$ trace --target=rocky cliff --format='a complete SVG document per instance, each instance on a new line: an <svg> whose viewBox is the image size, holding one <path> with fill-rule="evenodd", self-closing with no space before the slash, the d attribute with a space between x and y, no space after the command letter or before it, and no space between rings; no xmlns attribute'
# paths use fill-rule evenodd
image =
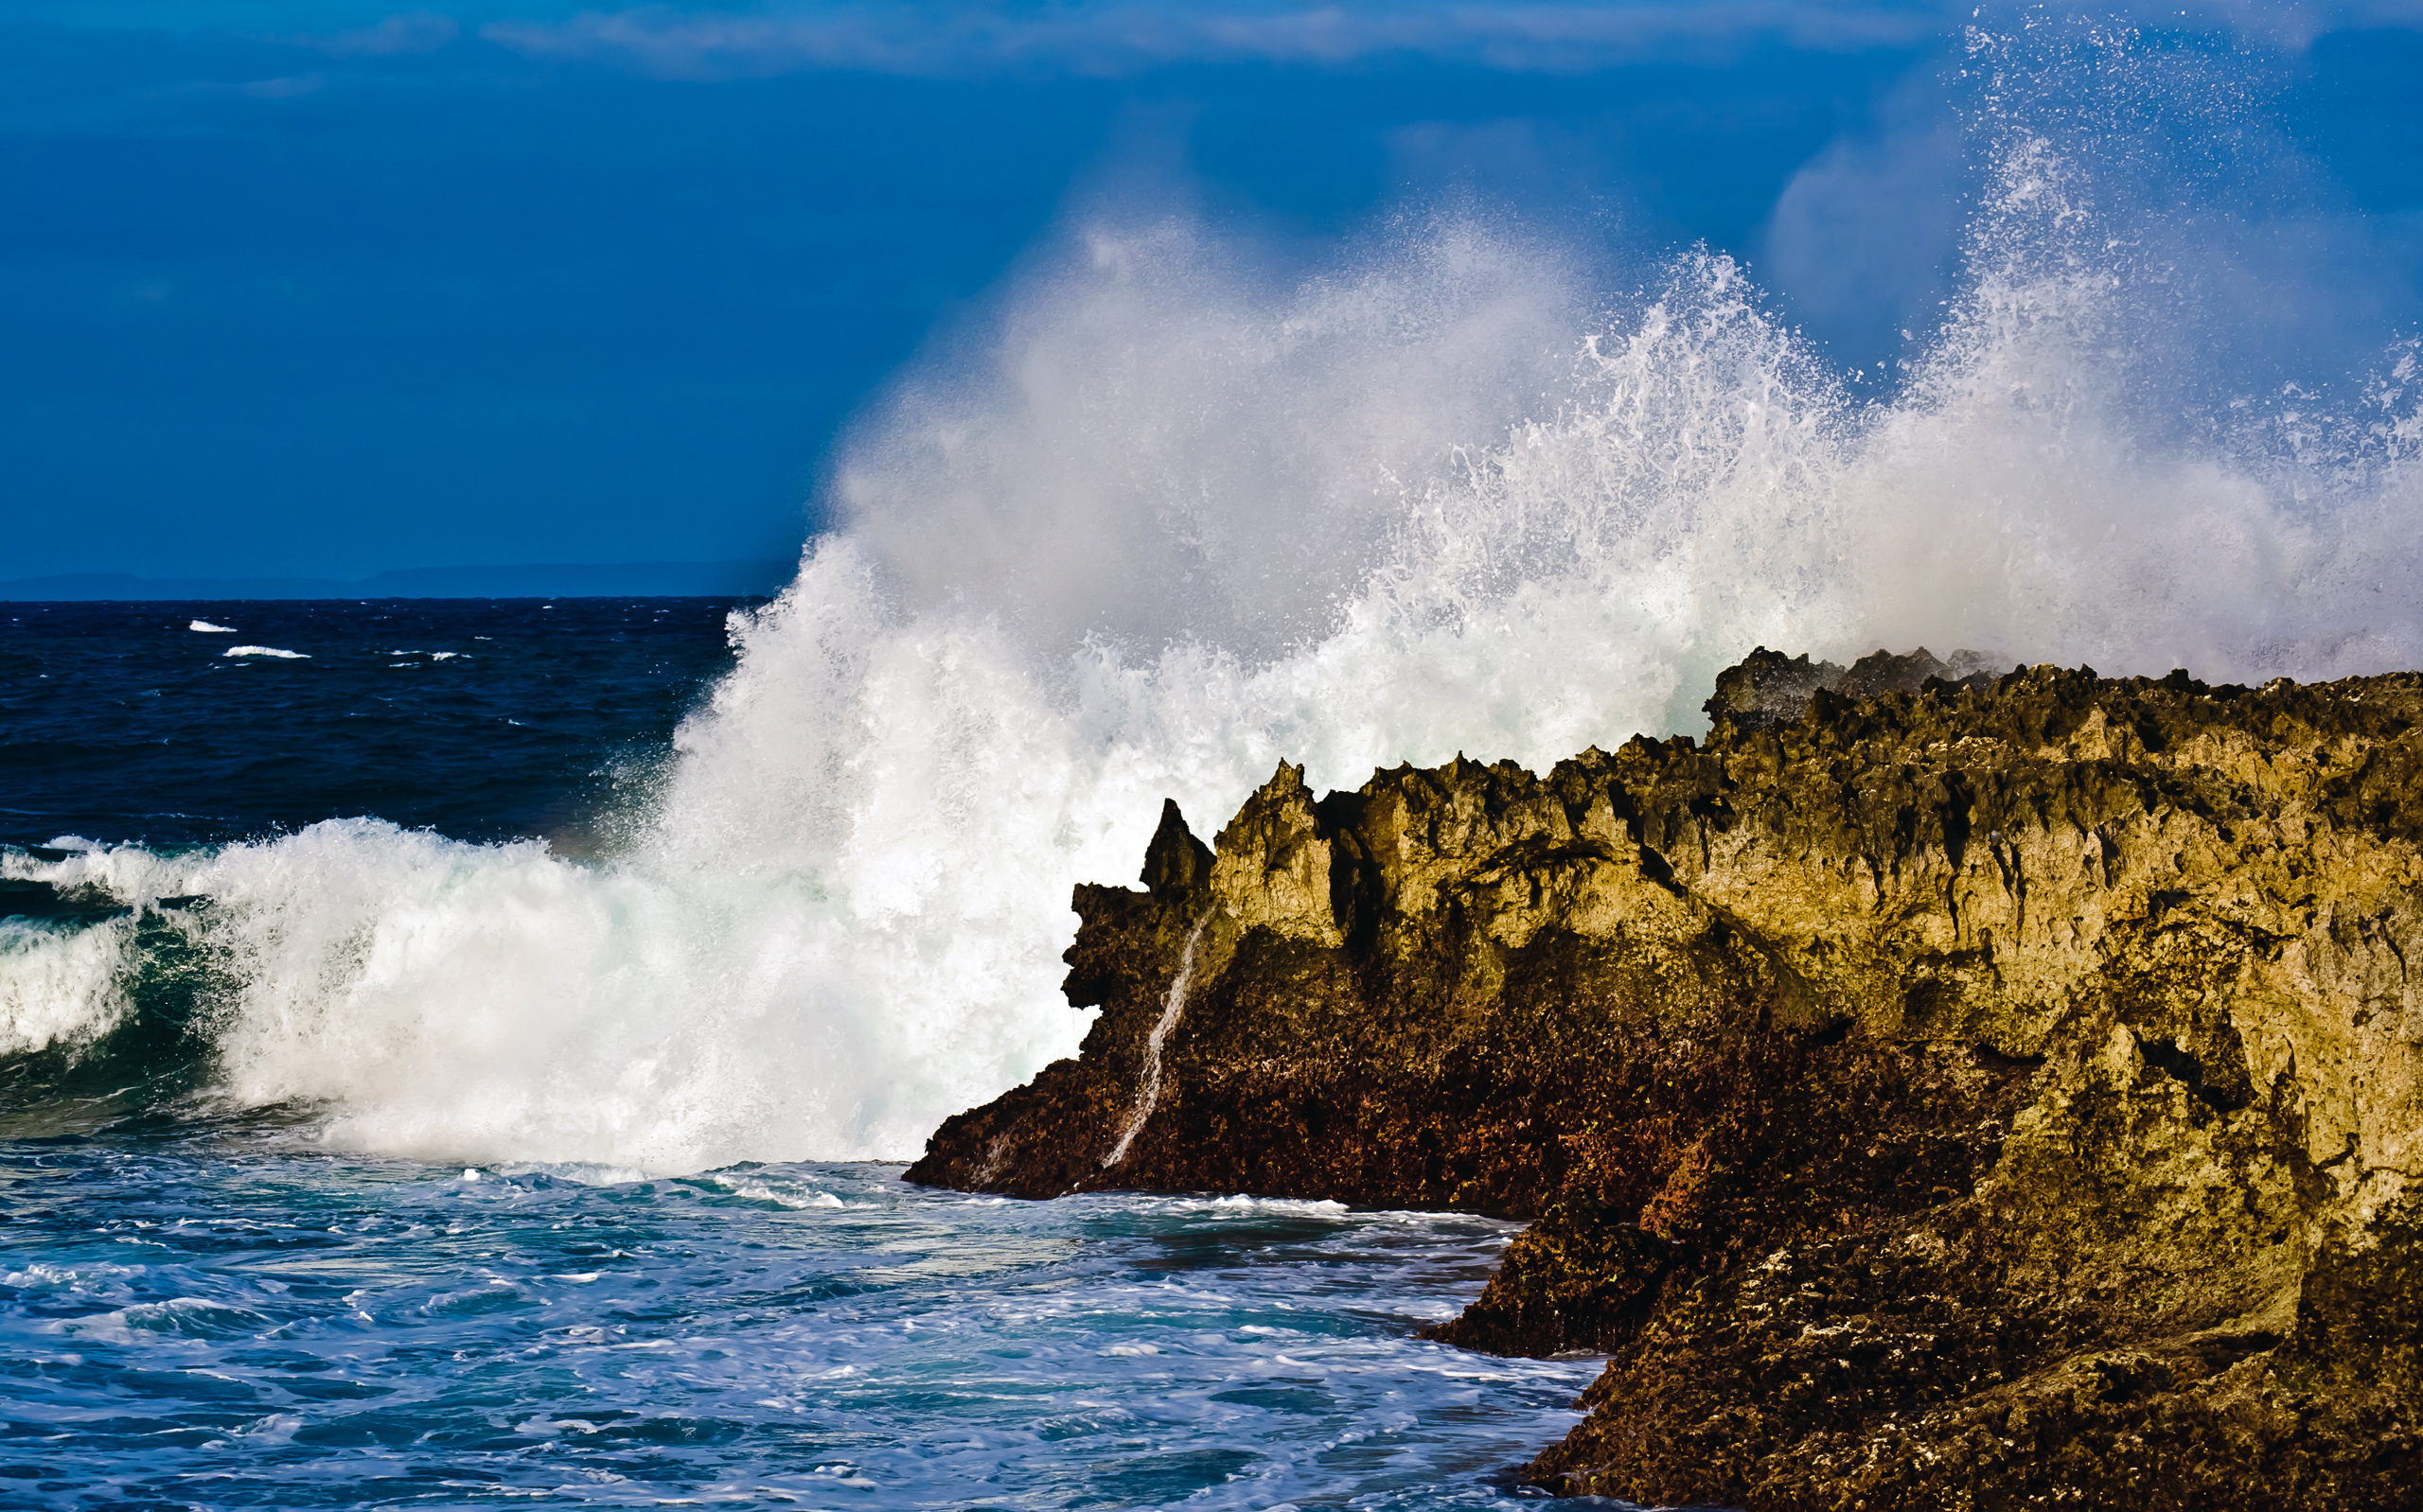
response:
<svg viewBox="0 0 2423 1512"><path fill-rule="evenodd" d="M1284 765L1205 849L1169 807L1137 890L1080 887L1069 995L1103 1011L1079 1057L941 1128L911 1180L1040 1197L1103 1187L1236 1190L1533 1218L1482 1297L1438 1337L1495 1352L1605 1351L1588 1419L1530 1467L1552 1488L1761 1508L2423 1506L2423 675L2246 689L2033 667L1996 678L1919 655L1835 668L1760 652L1719 679L1711 735L1588 751L1539 778L1508 763L1380 771L1361 790L1318 798Z"/></svg>

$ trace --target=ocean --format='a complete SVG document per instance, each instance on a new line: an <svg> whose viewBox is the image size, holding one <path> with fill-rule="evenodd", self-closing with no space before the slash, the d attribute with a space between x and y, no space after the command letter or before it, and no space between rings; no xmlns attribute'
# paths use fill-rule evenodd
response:
<svg viewBox="0 0 2423 1512"><path fill-rule="evenodd" d="M0 1064L0 1506L31 1508L753 1503L850 1507L1491 1506L1527 1499L1510 1469L1568 1426L1589 1363L1485 1360L1410 1337L1477 1293L1514 1225L1468 1215L1349 1211L1333 1203L1129 1194L1038 1204L912 1188L896 1163L751 1159L669 1173L574 1160L396 1158L332 1137L328 1099L230 1098L218 1057L231 983L211 934L224 894L132 895L81 883L94 835L178 875L236 853L326 863L312 830L347 847L451 847L454 882L496 855L610 870L619 820L651 790L679 720L732 665L723 600L559 600L10 606L0 616L0 787L7 795L0 952L12 1055ZM116 945L109 983L65 981L96 943ZM62 997L98 1018L29 1046Z"/></svg>
<svg viewBox="0 0 2423 1512"><path fill-rule="evenodd" d="M791 1499L831 1506L1477 1506L1525 1499L1505 1471L1560 1435L1592 1364L1470 1358L1410 1338L1476 1295L1511 1229L1489 1219L1158 1194L1014 1205L907 1188L896 1177L936 1125L1075 1051L1091 1018L1060 994L1071 885L1133 879L1166 798L1208 838L1282 760L1322 790L1462 754L1546 767L1590 746L1697 730L1713 675L1759 644L1846 661L1884 645L2252 684L2423 666L2423 351L2396 331L2353 369L2295 381L2244 353L2285 274L2261 217L2295 156L2230 55L2043 17L2006 35L1970 32L1955 95L1974 182L1957 276L1890 370L1848 368L1802 336L1740 261L1706 247L1608 264L1518 220L1458 208L1393 219L1316 265L1272 260L1186 216L1092 223L1024 261L996 301L915 361L837 438L796 577L772 600L5 606L0 635L0 1345L9 1380L0 1505L97 1507Z"/></svg>

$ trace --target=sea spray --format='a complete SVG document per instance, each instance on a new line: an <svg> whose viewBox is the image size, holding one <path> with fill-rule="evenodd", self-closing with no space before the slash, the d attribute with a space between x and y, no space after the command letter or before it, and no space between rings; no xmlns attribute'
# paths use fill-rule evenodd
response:
<svg viewBox="0 0 2423 1512"><path fill-rule="evenodd" d="M135 929L128 920L107 921L80 929L16 919L0 919L0 1058L56 1048L70 1053L97 1042L123 1021L129 1011L125 983Z"/></svg>
<svg viewBox="0 0 2423 1512"><path fill-rule="evenodd" d="M1890 395L1870 398L1780 323L1741 264L1694 250L1623 294L1601 293L1574 255L1469 215L1409 224L1303 281L1254 280L1211 234L1178 221L1086 223L1010 297L982 340L914 368L842 445L829 493L834 520L778 600L733 621L737 665L676 735L674 758L609 855L578 865L539 844L472 845L365 818L184 855L114 845L54 860L9 856L12 874L92 888L132 904L193 896L216 1095L235 1102L318 1104L331 1143L469 1162L554 1159L665 1172L755 1158L911 1156L933 1125L1072 1051L1081 1029L1057 994L1072 883L1126 875L1164 799L1223 816L1284 757L1318 787L1357 784L1373 766L1472 752L1540 765L1638 731L1690 730L1713 672L1759 642L1844 659L1877 647L1998 645L2031 659L2237 679L2364 672L2421 661L2413 354L2393 351L2348 405L2221 407L2186 428L2158 378L2167 292L2095 196L2096 162L1998 114L1960 294ZM26 1044L100 1032L125 952L41 940L0 953L1 1041Z"/></svg>

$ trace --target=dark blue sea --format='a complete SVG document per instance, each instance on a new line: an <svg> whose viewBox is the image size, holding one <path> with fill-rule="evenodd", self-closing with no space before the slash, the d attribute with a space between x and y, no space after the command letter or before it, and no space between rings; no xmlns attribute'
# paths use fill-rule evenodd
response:
<svg viewBox="0 0 2423 1512"><path fill-rule="evenodd" d="M731 660L726 599L0 604L0 843L35 846L62 834L177 847L251 838L365 813L470 840L539 835L570 846L616 790L663 760L675 724Z"/></svg>
<svg viewBox="0 0 2423 1512"><path fill-rule="evenodd" d="M1563 1433L1592 1363L1496 1361L1411 1338L1476 1295L1512 1227L1479 1218L1208 1195L1104 1195L1034 1204L911 1187L897 1160L829 1158L870 1116L834 1110L813 1017L853 1008L766 965L767 952L812 928L831 891L795 875L782 783L764 778L762 824L721 833L678 768L732 762L734 641L765 622L725 601L570 601L27 605L0 607L0 1509L754 1504L845 1508L1484 1507L1529 1500L1508 1469Z"/></svg>

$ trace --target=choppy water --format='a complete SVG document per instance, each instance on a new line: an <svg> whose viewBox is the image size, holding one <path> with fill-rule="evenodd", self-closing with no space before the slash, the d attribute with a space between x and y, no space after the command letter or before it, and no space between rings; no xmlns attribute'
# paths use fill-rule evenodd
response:
<svg viewBox="0 0 2423 1512"><path fill-rule="evenodd" d="M776 1504L831 1507L1491 1507L1529 1499L1503 1472L1563 1433L1590 1365L1474 1357L1408 1337L1477 1292L1512 1226L1470 1217L1345 1211L1331 1204L1110 1195L1033 1204L910 1188L883 1165L752 1165L669 1180L509 1167L477 1171L322 1153L283 1124L258 1122L0 1139L0 1508Z"/></svg>
<svg viewBox="0 0 2423 1512"><path fill-rule="evenodd" d="M171 849L248 839L364 813L474 841L544 835L574 851L595 843L587 826L663 762L667 738L706 680L730 669L729 599L608 599L0 604L0 845L37 846L64 835Z"/></svg>

